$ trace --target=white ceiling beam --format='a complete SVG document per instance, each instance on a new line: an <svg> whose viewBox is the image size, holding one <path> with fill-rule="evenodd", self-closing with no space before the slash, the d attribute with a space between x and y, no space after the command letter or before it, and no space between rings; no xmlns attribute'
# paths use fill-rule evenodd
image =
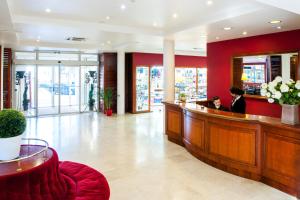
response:
<svg viewBox="0 0 300 200"><path fill-rule="evenodd" d="M159 30L140 28L125 26L117 25L113 25L102 23L93 22L81 21L69 20L53 18L46 18L36 17L21 15L14 15L13 18L13 23L15 24L19 23L20 24L43 25L58 26L76 28L83 29L95 29L101 31L117 33L130 34L138 34L149 35L162 36L163 32Z"/></svg>
<svg viewBox="0 0 300 200"><path fill-rule="evenodd" d="M300 1L298 0L255 0L257 1L261 3L262 3L275 7L283 9L293 13L300 14Z"/></svg>

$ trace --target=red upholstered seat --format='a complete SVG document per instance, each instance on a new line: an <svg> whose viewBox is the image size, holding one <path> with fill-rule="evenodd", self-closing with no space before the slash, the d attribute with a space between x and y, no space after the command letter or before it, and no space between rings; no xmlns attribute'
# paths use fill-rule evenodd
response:
<svg viewBox="0 0 300 200"><path fill-rule="evenodd" d="M60 170L66 181L68 186L69 199L82 200L108 200L110 196L110 192L108 184L106 178L102 174L95 170L85 165L73 162L65 161L60 164Z"/></svg>
<svg viewBox="0 0 300 200"><path fill-rule="evenodd" d="M108 200L110 196L109 186L105 177L97 171L85 165L72 162L59 162L57 154L54 149L48 149L53 152L53 154L50 159L40 165L28 170L6 175L0 176L0 200Z"/></svg>

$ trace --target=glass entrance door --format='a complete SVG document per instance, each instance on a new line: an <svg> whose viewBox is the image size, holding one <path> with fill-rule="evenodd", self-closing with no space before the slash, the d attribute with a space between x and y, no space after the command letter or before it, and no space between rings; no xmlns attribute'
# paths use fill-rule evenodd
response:
<svg viewBox="0 0 300 200"><path fill-rule="evenodd" d="M59 96L60 92L59 87L59 67L57 66L38 66L38 78L37 76L38 82L37 86L38 90L38 99L37 103L38 107L38 115L43 115L58 114L59 112Z"/></svg>
<svg viewBox="0 0 300 200"><path fill-rule="evenodd" d="M80 96L80 81L79 70L79 66L74 67L72 66L61 66L60 73L60 113L66 113L79 112L80 110L80 100L79 102Z"/></svg>

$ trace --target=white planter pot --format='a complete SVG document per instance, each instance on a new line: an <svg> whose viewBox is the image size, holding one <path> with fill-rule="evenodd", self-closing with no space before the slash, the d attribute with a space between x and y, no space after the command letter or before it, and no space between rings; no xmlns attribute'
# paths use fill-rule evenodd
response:
<svg viewBox="0 0 300 200"><path fill-rule="evenodd" d="M19 135L19 136L8 138L0 138L0 160L9 160L17 158L19 156L22 139L22 135Z"/></svg>
<svg viewBox="0 0 300 200"><path fill-rule="evenodd" d="M282 107L282 114L281 119L282 123L288 124L290 125L294 125L299 124L299 106L297 105L291 105L283 104Z"/></svg>

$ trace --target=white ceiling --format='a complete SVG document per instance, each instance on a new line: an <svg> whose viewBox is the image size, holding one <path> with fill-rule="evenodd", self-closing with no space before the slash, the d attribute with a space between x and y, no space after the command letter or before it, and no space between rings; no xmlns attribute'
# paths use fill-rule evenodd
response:
<svg viewBox="0 0 300 200"><path fill-rule="evenodd" d="M207 5L207 0L105 0L0 0L0 40L2 44L18 49L70 49L88 51L114 51L121 49L128 51L161 52L164 38L175 39L176 52L180 54L197 55L206 55L206 42L245 37L242 32L247 31L248 36L298 29L300 28L300 10L295 0L278 1L274 0L213 0L213 5ZM77 42L67 41L66 38L71 36L88 38L85 42ZM272 19L278 19L282 21L280 30L268 23ZM222 29L228 26L233 27L229 32ZM119 8L123 3L127 8L123 11ZM45 12L45 8L51 8L50 14ZM175 19L171 16L175 13L179 16ZM106 20L106 16L110 16L110 20Z"/></svg>

